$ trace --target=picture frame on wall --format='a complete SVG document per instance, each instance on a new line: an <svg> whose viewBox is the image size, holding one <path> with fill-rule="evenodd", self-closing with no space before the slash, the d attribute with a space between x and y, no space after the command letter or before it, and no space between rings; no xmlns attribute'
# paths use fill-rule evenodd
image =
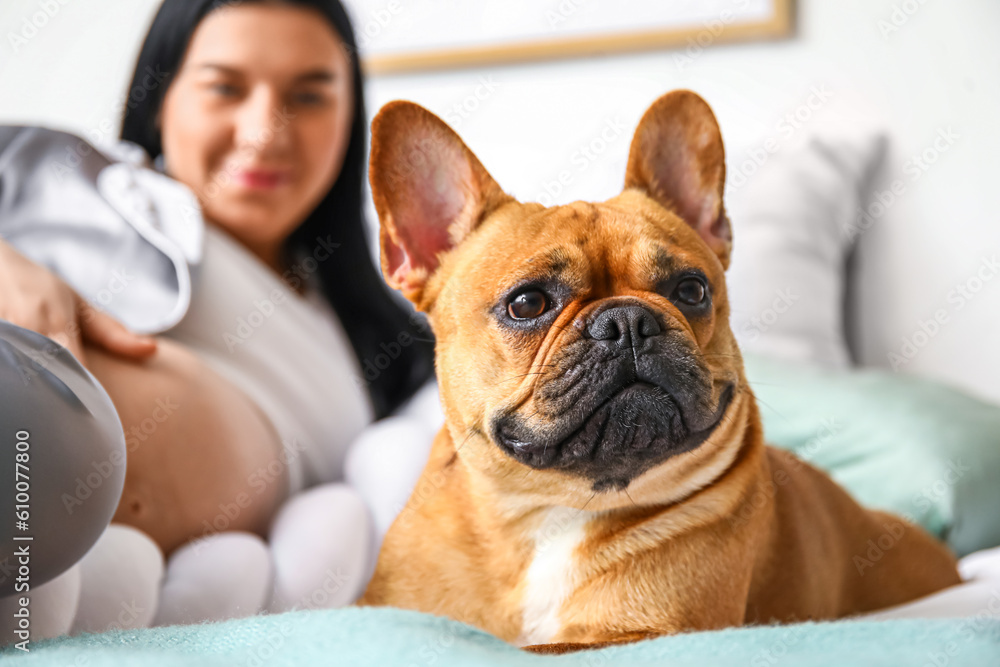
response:
<svg viewBox="0 0 1000 667"><path fill-rule="evenodd" d="M391 74L453 68L494 65L660 49L681 48L696 50L727 42L778 39L792 35L794 23L794 0L345 0L355 25L365 71L370 74Z"/></svg>

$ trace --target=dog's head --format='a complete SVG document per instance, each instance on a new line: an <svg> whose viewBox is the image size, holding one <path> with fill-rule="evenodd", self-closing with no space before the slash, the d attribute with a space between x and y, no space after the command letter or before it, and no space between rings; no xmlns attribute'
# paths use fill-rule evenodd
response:
<svg viewBox="0 0 1000 667"><path fill-rule="evenodd" d="M666 499L680 486L698 485L699 469L725 458L725 449L739 446L726 432L738 421L725 416L737 410L745 393L740 357L730 329L724 272L731 252L731 229L722 202L725 169L722 137L711 109L691 91L674 91L658 99L643 116L632 141L623 193L602 203L577 202L552 207L520 202L505 194L461 139L437 117L412 102L386 104L374 120L370 180L381 224L381 261L385 278L427 314L437 338L437 372L447 424L460 457L470 471L504 493L592 509ZM713 456L698 456L708 446Z"/></svg>

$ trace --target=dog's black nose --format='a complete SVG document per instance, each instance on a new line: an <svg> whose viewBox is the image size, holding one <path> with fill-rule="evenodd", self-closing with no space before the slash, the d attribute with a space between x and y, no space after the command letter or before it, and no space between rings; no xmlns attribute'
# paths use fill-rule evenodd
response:
<svg viewBox="0 0 1000 667"><path fill-rule="evenodd" d="M653 313L641 306L630 305L609 308L599 313L587 327L586 331L590 338L597 340L616 341L621 347L637 347L643 339L660 334L661 329Z"/></svg>

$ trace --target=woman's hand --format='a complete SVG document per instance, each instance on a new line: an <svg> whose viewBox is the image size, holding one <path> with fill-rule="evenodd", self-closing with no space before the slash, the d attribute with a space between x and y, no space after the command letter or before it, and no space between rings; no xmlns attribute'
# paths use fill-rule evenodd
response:
<svg viewBox="0 0 1000 667"><path fill-rule="evenodd" d="M82 363L86 366L83 348L84 341L125 357L140 360L148 357L156 351L156 338L133 333L118 321L92 307L58 276L22 255L0 238L0 318L49 337L65 347Z"/></svg>

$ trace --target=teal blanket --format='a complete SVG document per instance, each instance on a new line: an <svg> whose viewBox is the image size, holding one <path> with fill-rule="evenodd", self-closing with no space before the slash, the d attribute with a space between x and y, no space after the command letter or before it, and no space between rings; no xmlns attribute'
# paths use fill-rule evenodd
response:
<svg viewBox="0 0 1000 667"><path fill-rule="evenodd" d="M0 652L0 665L99 667L106 665L178 666L359 665L431 667L552 664L572 666L637 665L773 667L783 665L903 665L919 667L1000 666L1000 604L968 619L932 620L858 621L735 629L664 637L630 645L560 656L538 656L521 651L469 626L424 614L390 609L350 609L296 612L203 625L147 629L60 639L33 644L28 655L10 648ZM767 438L828 471L865 504L909 515L963 554L1000 543L997 480L1000 463L1000 409L937 384L873 371L829 372L747 356L747 371L761 404Z"/></svg>
<svg viewBox="0 0 1000 667"><path fill-rule="evenodd" d="M335 610L301 611L194 626L180 626L116 632L52 640L32 645L28 655L10 648L0 652L0 664L19 667L140 665L144 667L289 666L323 665L437 667L557 665L587 667L606 665L642 665L770 667L784 665L850 666L891 665L950 667L957 665L991 667L1000 666L1000 616L984 612L968 619L934 620L848 621L734 629L657 638L634 644L558 656L530 655L467 625L421 613L391 609L351 608Z"/></svg>

